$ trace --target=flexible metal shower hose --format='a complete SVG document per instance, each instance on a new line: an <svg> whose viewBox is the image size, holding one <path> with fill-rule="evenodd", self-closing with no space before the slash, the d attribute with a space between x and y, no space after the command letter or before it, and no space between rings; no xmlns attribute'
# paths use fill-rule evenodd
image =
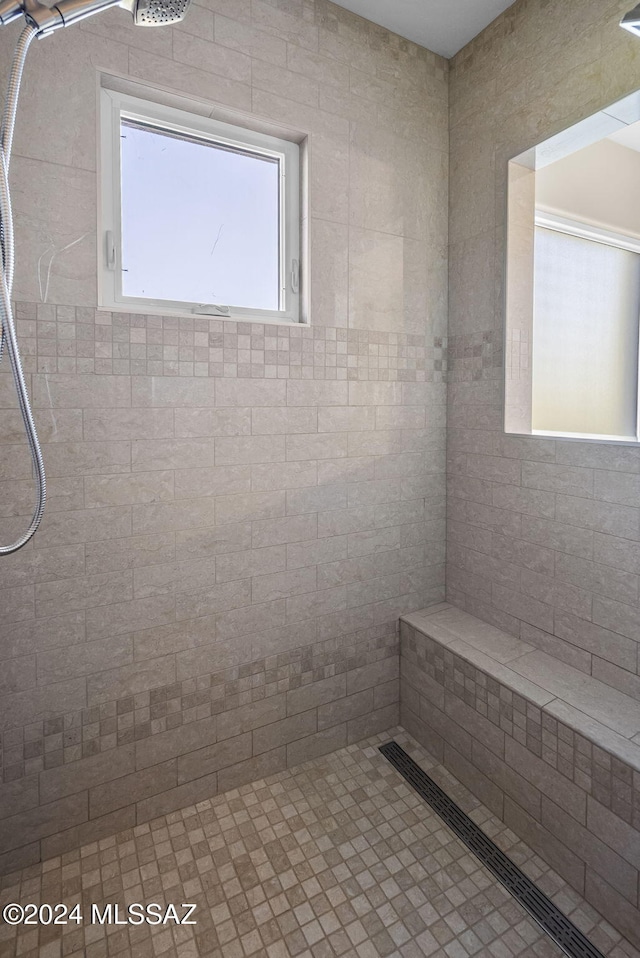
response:
<svg viewBox="0 0 640 958"><path fill-rule="evenodd" d="M37 492L36 506L30 525L23 535L9 545L0 547L0 556L10 554L20 549L31 539L41 522L46 498L46 482L43 459L31 409L19 352L11 303L15 263L14 229L8 176L18 99L24 64L29 46L37 31L31 26L26 26L20 35L13 58L0 135L0 255L1 262L0 279L0 321L3 329L0 338L0 361L6 345L18 397L19 405L33 462Z"/></svg>

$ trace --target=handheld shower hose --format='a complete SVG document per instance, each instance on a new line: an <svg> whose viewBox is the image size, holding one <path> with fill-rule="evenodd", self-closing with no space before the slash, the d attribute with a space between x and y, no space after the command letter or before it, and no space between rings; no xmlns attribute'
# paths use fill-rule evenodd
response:
<svg viewBox="0 0 640 958"><path fill-rule="evenodd" d="M0 0L0 27L24 15L28 23L20 35L13 58L0 134L0 363L5 349L8 354L33 465L36 485L36 504L31 522L25 533L8 546L0 546L0 556L11 554L26 545L41 524L46 498L46 479L42 454L31 409L19 352L11 301L15 263L14 227L9 182L9 171L13 137L21 81L27 53L32 40L37 36L42 37L116 5L127 9L132 13L135 25L153 27L179 23L185 15L191 0L60 0L52 6L47 6L38 0Z"/></svg>
<svg viewBox="0 0 640 958"><path fill-rule="evenodd" d="M33 26L27 25L20 35L13 58L0 134L0 319L2 329L0 336L0 362L6 347L16 388L20 410L33 463L36 485L36 504L31 522L27 530L10 545L0 546L0 556L10 554L22 548L32 537L40 524L43 515L46 497L46 480L43 459L30 404L19 352L11 301L15 263L15 252L13 218L9 182L9 170L18 99L24 65L28 49L37 32Z"/></svg>

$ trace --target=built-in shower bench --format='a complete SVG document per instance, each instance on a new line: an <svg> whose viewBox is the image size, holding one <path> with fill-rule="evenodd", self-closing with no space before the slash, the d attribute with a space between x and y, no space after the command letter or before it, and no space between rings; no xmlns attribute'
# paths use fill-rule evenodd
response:
<svg viewBox="0 0 640 958"><path fill-rule="evenodd" d="M459 609L444 603L401 617L401 723L491 809L640 948L639 874L640 864L640 701Z"/></svg>

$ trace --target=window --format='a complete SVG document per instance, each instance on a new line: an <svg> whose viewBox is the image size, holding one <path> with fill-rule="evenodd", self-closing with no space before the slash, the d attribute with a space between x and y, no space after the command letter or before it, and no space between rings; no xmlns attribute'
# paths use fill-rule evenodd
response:
<svg viewBox="0 0 640 958"><path fill-rule="evenodd" d="M532 432L638 442L638 360L640 304L640 242L590 226L547 215L536 217L534 248L534 301L532 351Z"/></svg>
<svg viewBox="0 0 640 958"><path fill-rule="evenodd" d="M640 444L640 205L637 201L637 186L640 176L640 96L635 92L509 159L507 171L504 372L504 429L507 434L564 437L571 440Z"/></svg>
<svg viewBox="0 0 640 958"><path fill-rule="evenodd" d="M103 239L100 302L103 307L132 311L199 314L269 321L301 322L300 281L299 146L295 143L107 90L102 90L102 223Z"/></svg>

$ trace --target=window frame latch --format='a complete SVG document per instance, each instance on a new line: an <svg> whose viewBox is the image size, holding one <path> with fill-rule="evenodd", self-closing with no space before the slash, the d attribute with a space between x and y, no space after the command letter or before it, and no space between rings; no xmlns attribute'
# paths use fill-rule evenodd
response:
<svg viewBox="0 0 640 958"><path fill-rule="evenodd" d="M105 233L105 258L107 270L115 271L117 262L116 248L114 232L108 229Z"/></svg>
<svg viewBox="0 0 640 958"><path fill-rule="evenodd" d="M290 278L291 282L291 288L294 293L298 293L300 286L300 261L297 259L292 259L291 266L291 274Z"/></svg>

